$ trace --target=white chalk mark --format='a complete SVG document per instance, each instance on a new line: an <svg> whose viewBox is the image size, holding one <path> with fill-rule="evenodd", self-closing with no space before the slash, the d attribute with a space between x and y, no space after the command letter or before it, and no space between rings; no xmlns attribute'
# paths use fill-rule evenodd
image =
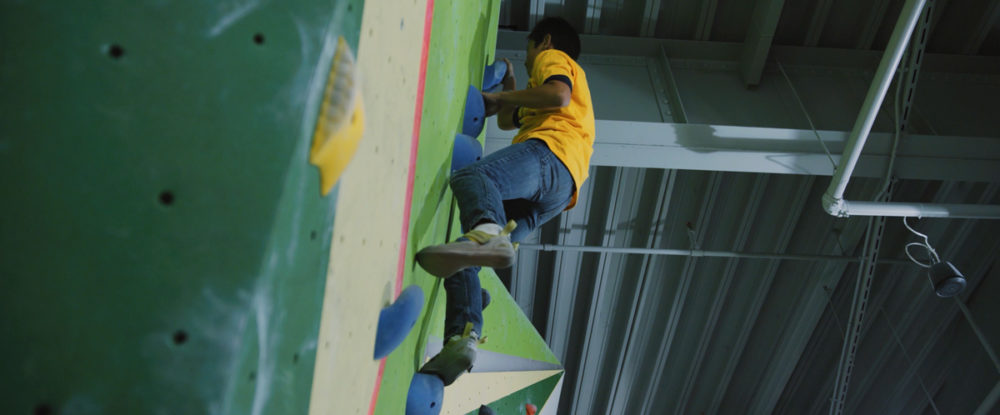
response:
<svg viewBox="0 0 1000 415"><path fill-rule="evenodd" d="M209 37L216 37L232 25L260 6L261 2L260 0L251 0L239 6L222 16L222 17L208 32Z"/></svg>
<svg viewBox="0 0 1000 415"><path fill-rule="evenodd" d="M258 354L257 371L252 411L252 415L258 415L262 413L264 406L271 394L272 380L274 372L274 363L270 353L271 345L268 338L270 317L272 312L272 306L269 292L265 292L264 284L258 284L252 304L256 317L258 340Z"/></svg>

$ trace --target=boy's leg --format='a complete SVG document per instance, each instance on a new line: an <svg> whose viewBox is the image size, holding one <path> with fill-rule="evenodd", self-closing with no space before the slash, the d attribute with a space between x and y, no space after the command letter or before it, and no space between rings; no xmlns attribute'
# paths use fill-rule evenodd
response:
<svg viewBox="0 0 1000 415"><path fill-rule="evenodd" d="M501 203L505 217L515 221L518 227L509 235L514 242L521 241L535 229L562 212L569 202L575 189L571 176L564 166L553 155L552 157L556 164L549 164L548 170L544 173L544 177L551 177L551 190L534 201L526 199L516 199L506 200ZM464 269L444 280L444 287L447 295L445 323L445 339L462 332L467 323L472 323L475 333L482 333L483 318L482 320L482 290L478 275L481 267L475 266Z"/></svg>
<svg viewBox="0 0 1000 415"><path fill-rule="evenodd" d="M470 370L475 360L476 350L483 324L482 311L483 293L478 275L480 267L473 267L462 270L444 281L444 286L446 293L446 306L445 327L442 350L421 368L419 372L438 375L446 386L451 384L464 372ZM466 332L466 325L471 325L471 331Z"/></svg>
<svg viewBox="0 0 1000 415"><path fill-rule="evenodd" d="M503 205L503 200L522 199L537 202L552 196L556 182L552 174L554 164L565 171L564 166L549 150L545 143L537 140L529 140L500 150L456 172L450 182L459 206L461 223L467 238L450 243L425 248L417 253L417 261L425 270L439 277L446 278L464 268L472 266L509 267L514 261L514 251L507 234L511 229L502 227L507 221ZM468 233L476 227L476 232Z"/></svg>
<svg viewBox="0 0 1000 415"><path fill-rule="evenodd" d="M483 317L482 319L483 299L481 284L478 275L479 267L467 268L444 280L443 284L446 292L446 309L444 339L448 339L454 335L461 335L467 323L473 323L473 330L477 333L482 333Z"/></svg>
<svg viewBox="0 0 1000 415"><path fill-rule="evenodd" d="M481 223L486 222L503 225L507 221L503 208L503 200L519 199L538 200L547 190L543 177L547 155L552 155L545 143L538 140L530 140L512 145L493 153L474 163L456 172L451 179L450 184L457 200L460 212L460 220L465 231L470 230Z"/></svg>
<svg viewBox="0 0 1000 415"><path fill-rule="evenodd" d="M501 224L508 216L519 225L509 237L519 242L534 229L561 212L569 202L575 187L572 179L565 167L541 141L529 140L531 145L509 151L498 151L470 167L483 163L475 170L453 176L452 187L459 201L463 230L467 231L484 221ZM479 266L465 268L446 279L444 283L447 298L444 345L442 352L421 368L420 372L437 374L448 386L475 361L475 346L482 332L482 289L478 278ZM500 173L505 166L512 169L512 173L526 176L521 189L513 189L516 185L495 183L492 176ZM478 187L483 191L480 195L468 195ZM502 195L521 195L527 197L511 197L505 202ZM473 329L469 336L463 336L468 325Z"/></svg>

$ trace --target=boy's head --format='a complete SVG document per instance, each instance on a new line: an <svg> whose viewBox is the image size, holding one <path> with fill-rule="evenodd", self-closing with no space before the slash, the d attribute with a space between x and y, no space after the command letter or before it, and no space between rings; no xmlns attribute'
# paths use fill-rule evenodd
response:
<svg viewBox="0 0 1000 415"><path fill-rule="evenodd" d="M550 49L557 49L564 52L574 60L578 59L580 52L580 41L576 30L566 20L556 17L547 17L538 22L528 36L528 41L527 56L525 64L530 72L533 65L534 59L540 52Z"/></svg>

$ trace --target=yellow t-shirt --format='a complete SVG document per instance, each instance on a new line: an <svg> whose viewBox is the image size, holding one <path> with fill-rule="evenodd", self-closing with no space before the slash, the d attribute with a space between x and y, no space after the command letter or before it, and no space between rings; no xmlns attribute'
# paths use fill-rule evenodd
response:
<svg viewBox="0 0 1000 415"><path fill-rule="evenodd" d="M513 141L514 144L531 139L538 139L546 143L548 147L566 166L574 181L575 189L567 210L575 206L579 190L589 174L589 164L593 149L595 134L595 123L590 93L585 74L581 67L564 52L554 49L549 49L538 54L535 59L528 84L529 88L536 87L550 80L557 80L568 84L571 89L571 102L567 107L546 109L518 108L514 114L514 124L520 128Z"/></svg>

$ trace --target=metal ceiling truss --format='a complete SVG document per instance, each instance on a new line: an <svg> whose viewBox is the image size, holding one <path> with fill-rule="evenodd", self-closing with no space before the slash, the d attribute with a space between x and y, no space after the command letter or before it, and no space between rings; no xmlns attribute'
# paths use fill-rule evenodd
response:
<svg viewBox="0 0 1000 415"><path fill-rule="evenodd" d="M886 220L884 216L870 218L864 250L865 261L860 265L858 282L854 294L854 298L838 369L838 373L831 405L830 413L838 415L843 413L848 388L853 369L865 315L878 260L878 256Z"/></svg>
<svg viewBox="0 0 1000 415"><path fill-rule="evenodd" d="M629 315L624 336L625 340L624 346L615 356L615 381L609 394L608 414L613 415L625 415L625 403L628 398L628 393L618 393L623 389L627 391L631 386L621 384L623 378L624 364L629 351L635 342L634 335L640 309L645 305L644 298L649 289L648 284L651 279L650 270L652 266L653 257L647 255L642 257L640 266L638 288L631 298ZM677 174L677 170L666 170L662 176L653 216L653 227L646 241L646 247L654 248L663 232L666 224L666 214L673 198Z"/></svg>
<svg viewBox="0 0 1000 415"><path fill-rule="evenodd" d="M904 297L910 295L917 296L920 300L907 302L907 307L902 313L902 318L896 325L900 332L907 333L926 316L919 311L928 309L927 304L941 303L930 291L922 269L914 274L911 266L903 276L917 279L909 283L913 290L902 291L897 288L890 291L895 295ZM881 348L874 363L867 367L863 377L854 383L859 391L869 391L872 384L877 381L878 376L890 360L898 357L893 352L894 346L890 343L884 343ZM920 366L932 347L944 333L943 325L931 337L922 340L921 352L911 365L911 369ZM957 240L966 240L974 228L975 221L968 220L957 223L957 230L949 232ZM856 413L864 397L862 393L852 395L848 398L847 413ZM991 184L978 199L978 203L987 203L997 194L997 185ZM930 234L943 234L952 224L947 222L931 222ZM946 183L945 187L938 191L937 203L947 200L954 183ZM943 252L943 258L955 257L960 251L960 246L949 244ZM941 321L942 325L953 321L957 309L951 309ZM981 275L986 271L985 264L971 275ZM910 382L908 378L898 384L904 386ZM875 301L874 306L882 307L882 303ZM907 372L912 375L916 372Z"/></svg>
<svg viewBox="0 0 1000 415"><path fill-rule="evenodd" d="M677 401L673 413L680 414L692 412L688 407L693 389L710 343L731 284L736 275L737 266L739 262L739 258L730 258L726 263L725 270L714 297L706 325L703 329L699 338L696 355L693 363L686 375L684 385L681 391L681 398ZM732 247L734 251L744 250L761 204L763 194L768 180L766 175L755 175L747 206L744 210L744 214L734 240Z"/></svg>
<svg viewBox="0 0 1000 415"><path fill-rule="evenodd" d="M595 166L631 167L830 176L833 171L827 156L811 130L692 124L597 120L597 133L591 164ZM953 137L912 134L907 137L907 144L896 156L894 174L901 179L955 180L989 182L1000 182L1000 141L991 138L971 137ZM854 172L854 177L883 177L888 166L893 135L886 133L872 133L869 139L869 151L860 156ZM515 132L499 130L494 123L488 123L486 134L486 153L491 153L509 144ZM844 147L848 133L841 131L818 131L820 136L836 157Z"/></svg>
<svg viewBox="0 0 1000 415"><path fill-rule="evenodd" d="M646 0L644 4L644 9L640 31L640 37L654 37L661 5L661 0Z"/></svg>
<svg viewBox="0 0 1000 415"><path fill-rule="evenodd" d="M748 86L755 86L760 83L766 61L769 54L785 0L757 0L751 19L742 54L742 72L744 83Z"/></svg>
<svg viewBox="0 0 1000 415"><path fill-rule="evenodd" d="M980 16L979 21L970 25L970 34L968 42L962 52L967 55L974 55L979 51L992 28L1000 22L1000 2L996 1L986 1L986 8Z"/></svg>
<svg viewBox="0 0 1000 415"><path fill-rule="evenodd" d="M883 344L873 363L866 366L865 372L860 374L862 377L855 379L856 390L867 391L876 380L882 369L894 355L893 348L890 344ZM902 287L891 285L876 295L874 300L870 302L872 308L882 308L891 295L904 297L914 295L919 297L926 294L925 280L921 278L917 282L909 281ZM908 332L920 315L918 311L924 308L924 301L934 301L928 297L920 301L905 302L907 308L901 311L902 318L897 324L901 332ZM901 281L900 278L912 272L912 267L895 267L884 277L891 282ZM933 202L944 203L954 186L954 182L945 182L942 187L936 193ZM829 401L822 399L817 399L808 414L814 415L820 413L823 408L828 408ZM830 371L826 376L825 386L821 390L830 391L835 380L836 371ZM932 228L929 233L938 234L943 232L949 222L936 222L931 224ZM972 227L962 224L957 234L962 237L967 236ZM865 325L861 338L867 338L873 326L871 319ZM848 397L852 402L851 409L860 402L859 397L852 395ZM946 257L958 248L949 245ZM915 293L910 290L903 290L904 286L917 289ZM973 223L971 220L963 223ZM881 259L879 263L886 263Z"/></svg>
<svg viewBox="0 0 1000 415"><path fill-rule="evenodd" d="M818 0L814 2L815 8L805 37L804 46L811 47L817 46L828 19L830 10L835 0Z"/></svg>
<svg viewBox="0 0 1000 415"><path fill-rule="evenodd" d="M714 41L710 42L644 37L628 37L597 35L580 35L584 56L595 55L650 58L657 56L662 48L672 60L702 60L737 63L741 61L745 43ZM871 71L882 56L882 51L823 48L813 48L783 45L771 45L771 54L788 67L805 66ZM1000 78L1000 58L988 56L968 56L944 54L926 54L924 68L931 72L981 75L976 81L984 80L995 82ZM497 35L497 55L504 51L523 51L525 38L529 32L502 30ZM541 6L541 0L534 0Z"/></svg>
<svg viewBox="0 0 1000 415"><path fill-rule="evenodd" d="M574 389L578 394L572 402L572 413L586 413L580 411L580 405L585 403L591 407L595 395L593 379L598 375L587 371L600 369L598 365L587 365L583 363L589 360L592 346L600 354L603 349L603 344L593 346L593 342L605 339L604 328L608 326L607 321L608 315L600 312L602 303L609 301L615 297L609 291L608 284L611 290L620 288L619 284L609 283L607 279L619 276L622 272L621 265L623 261L614 261L611 255L601 254L597 264L595 287L590 297L590 304L580 360L582 369L575 378ZM623 184L625 172L623 168L615 168L614 173L613 185L607 201L609 205L602 233L603 237L602 245L612 245L619 236L619 230L615 221L618 216L620 210L625 210L622 205L627 200L621 192L626 188ZM630 226L624 230L626 241L632 230Z"/></svg>
<svg viewBox="0 0 1000 415"><path fill-rule="evenodd" d="M702 5L700 10L699 19L695 32L693 35L693 39L700 41L708 41L711 37L712 27L715 19L716 11L718 4L718 0L702 0Z"/></svg>
<svg viewBox="0 0 1000 415"><path fill-rule="evenodd" d="M662 379L666 362L670 354L687 297L688 292L695 269L698 265L698 258L690 257L685 262L680 279L680 283L673 300L671 309L666 322L665 333L660 342L660 346L655 360L652 380L648 385L641 406L641 413L647 414L656 413L655 399ZM701 243L705 236L705 231L715 206L721 181L721 173L713 172L710 177L708 185L709 190L702 202L699 217L695 226L697 235L692 242L694 248Z"/></svg>
<svg viewBox="0 0 1000 415"><path fill-rule="evenodd" d="M872 48L872 45L885 17L889 4L890 0L873 0L871 3L871 8L866 20L866 24L863 25L863 31L856 45L857 49L867 50Z"/></svg>
<svg viewBox="0 0 1000 415"><path fill-rule="evenodd" d="M741 330L726 361L726 365L721 379L709 406L708 413L717 414L721 407L739 363L744 353L751 334L758 318L761 309L766 299L781 262L777 260L772 260L763 274L761 280L751 302L750 311L744 319ZM811 176L801 178L793 200L788 210L794 214L788 215L779 232L775 250L782 252L786 250L803 211L806 200L815 178Z"/></svg>

